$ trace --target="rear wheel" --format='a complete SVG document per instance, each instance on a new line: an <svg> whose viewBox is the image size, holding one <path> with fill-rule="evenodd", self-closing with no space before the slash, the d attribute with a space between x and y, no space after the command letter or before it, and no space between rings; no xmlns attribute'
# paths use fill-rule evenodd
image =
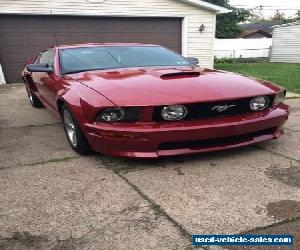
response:
<svg viewBox="0 0 300 250"><path fill-rule="evenodd" d="M85 136L81 130L76 120L72 114L66 106L65 104L62 108L62 115L64 127L65 132L68 140L72 148L77 152L84 155L89 154L92 152L92 151L87 140Z"/></svg>
<svg viewBox="0 0 300 250"><path fill-rule="evenodd" d="M29 100L32 106L36 108L40 108L44 107L43 105L37 97L32 91L29 87L28 84L24 84L26 85L26 89L28 97Z"/></svg>

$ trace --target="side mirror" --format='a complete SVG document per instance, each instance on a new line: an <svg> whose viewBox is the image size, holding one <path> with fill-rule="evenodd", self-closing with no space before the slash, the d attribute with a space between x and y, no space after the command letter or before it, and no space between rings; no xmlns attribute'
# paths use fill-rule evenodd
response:
<svg viewBox="0 0 300 250"><path fill-rule="evenodd" d="M30 72L42 72L51 73L53 72L53 68L47 64L28 64L26 67L26 69Z"/></svg>
<svg viewBox="0 0 300 250"><path fill-rule="evenodd" d="M192 63L196 65L200 64L199 63L199 62L198 58L194 57L186 57L186 59L190 61Z"/></svg>

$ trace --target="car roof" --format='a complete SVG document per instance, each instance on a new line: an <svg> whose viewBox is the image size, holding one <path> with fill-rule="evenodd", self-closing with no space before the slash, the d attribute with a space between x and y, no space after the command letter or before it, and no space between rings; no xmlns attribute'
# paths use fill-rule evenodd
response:
<svg viewBox="0 0 300 250"><path fill-rule="evenodd" d="M59 49L79 48L84 47L98 47L105 46L105 47L109 46L113 47L114 46L160 46L158 45L151 44L133 43L82 43L84 44L79 44L63 45L53 46Z"/></svg>

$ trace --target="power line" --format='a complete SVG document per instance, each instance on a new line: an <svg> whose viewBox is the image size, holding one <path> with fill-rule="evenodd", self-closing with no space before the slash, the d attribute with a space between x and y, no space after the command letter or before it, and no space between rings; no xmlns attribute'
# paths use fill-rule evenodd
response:
<svg viewBox="0 0 300 250"><path fill-rule="evenodd" d="M253 6L258 7L256 6L270 7L275 7L273 8L279 7L283 7L283 5L254 5L246 4L248 5L239 4L234 5L237 6ZM299 6L300 8L300 5Z"/></svg>
<svg viewBox="0 0 300 250"><path fill-rule="evenodd" d="M281 6L266 6L262 5L258 6L242 5L233 5L236 7L248 9L257 9L264 10L262 9L269 10L296 10L294 11L300 10L300 6L297 6L293 8L292 7L290 8L285 7Z"/></svg>

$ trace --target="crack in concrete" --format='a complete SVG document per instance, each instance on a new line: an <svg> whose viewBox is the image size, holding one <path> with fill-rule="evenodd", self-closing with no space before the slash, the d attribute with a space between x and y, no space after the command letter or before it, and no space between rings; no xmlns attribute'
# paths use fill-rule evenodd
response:
<svg viewBox="0 0 300 250"><path fill-rule="evenodd" d="M263 172L268 176L268 177L272 179L283 183L290 186L295 187L299 187L300 189L300 165L294 165L293 162L290 162L290 167L288 168L281 168L280 166L276 165L272 165Z"/></svg>
<svg viewBox="0 0 300 250"><path fill-rule="evenodd" d="M279 222L274 223L266 226L258 227L245 231L238 233L238 235L249 234L254 233L256 231L263 230L275 227L286 224L294 222L298 222L299 221L300 223L300 216L298 217L291 218L289 219L283 220Z"/></svg>
<svg viewBox="0 0 300 250"><path fill-rule="evenodd" d="M158 215L163 216L170 222L178 229L182 236L186 238L191 242L192 236L192 234L182 225L175 220L158 204L147 195L140 190L136 185L131 182L117 170L111 169L109 170L111 170L120 178L123 180L135 191L145 200L149 203L152 210ZM208 249L206 248L198 248L201 249Z"/></svg>
<svg viewBox="0 0 300 250"><path fill-rule="evenodd" d="M0 249L42 249L43 244L48 242L48 237L43 235L32 235L28 232L15 232L9 237L4 237L0 235Z"/></svg>
<svg viewBox="0 0 300 250"><path fill-rule="evenodd" d="M268 152L274 155L275 155L291 160L296 162L300 162L300 160L298 160L294 158L284 155L280 153L276 152L273 151L262 147L258 145L252 145L252 147L253 147L260 150Z"/></svg>
<svg viewBox="0 0 300 250"><path fill-rule="evenodd" d="M0 171L19 167L28 167L33 166L42 165L50 163L61 162L73 160L73 159L84 158L84 156L72 156L68 157L60 158L55 158L43 161L36 162L25 164L16 165L2 168L0 168Z"/></svg>
<svg viewBox="0 0 300 250"><path fill-rule="evenodd" d="M154 212L157 216L163 216L169 221L179 230L180 234L191 242L192 236L192 234L182 225L175 220L169 215L167 214L165 210L161 208L161 206L156 203L139 189L138 187L129 181L126 177L122 175L120 169L113 169L110 165L110 167L107 166L107 162L104 162L101 160L106 169L110 170L120 178L125 181L125 183L131 187L134 190L145 200L149 203L150 207ZM58 158L51 159L44 161L36 162L28 164L18 165L11 167L4 168L0 169L0 171L5 169L9 169L17 167L27 167L41 165L56 162L61 162L73 160L73 159L84 158L83 156L76 156L72 157ZM69 245L70 243L68 239L65 241L58 242L58 246L65 245ZM196 249L209 250L209 249L210 248L202 246L204 247L202 247Z"/></svg>
<svg viewBox="0 0 300 250"><path fill-rule="evenodd" d="M294 130L290 128L284 127L284 129L292 132L300 132L300 130Z"/></svg>
<svg viewBox="0 0 300 250"><path fill-rule="evenodd" d="M286 97L285 99L287 100L300 99L300 97L294 96L292 97Z"/></svg>
<svg viewBox="0 0 300 250"><path fill-rule="evenodd" d="M28 164L20 165L21 167L24 166L30 166L43 165L48 163L52 163L61 162L68 161L79 158L83 158L83 156L72 156L68 157L60 158L55 158L44 161L37 162Z"/></svg>
<svg viewBox="0 0 300 250"><path fill-rule="evenodd" d="M32 124L21 126L14 126L4 127L0 127L0 130L10 130L24 128L39 127L45 127L59 125L62 123L60 122L56 122L58 123L41 124Z"/></svg>

